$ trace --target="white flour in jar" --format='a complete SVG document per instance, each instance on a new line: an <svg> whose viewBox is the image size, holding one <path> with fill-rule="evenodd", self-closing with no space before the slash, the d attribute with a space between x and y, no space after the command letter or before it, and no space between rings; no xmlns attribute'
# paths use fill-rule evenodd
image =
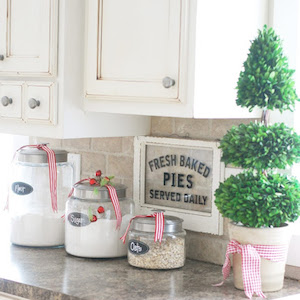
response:
<svg viewBox="0 0 300 300"><path fill-rule="evenodd" d="M97 258L120 257L127 255L127 243L123 244L120 238L125 232L128 224L133 215L129 214L122 216L121 230L116 230L117 220L99 219L95 222L93 222L86 226L78 227L71 225L66 217L66 235L65 248L68 253L77 256L84 257Z"/></svg>
<svg viewBox="0 0 300 300"><path fill-rule="evenodd" d="M29 246L44 247L55 246L59 246L64 244L64 232L65 228L64 220L61 218L62 214L58 213L52 216L39 214L29 214L31 213L19 216L15 216L11 218L11 242L18 245Z"/></svg>

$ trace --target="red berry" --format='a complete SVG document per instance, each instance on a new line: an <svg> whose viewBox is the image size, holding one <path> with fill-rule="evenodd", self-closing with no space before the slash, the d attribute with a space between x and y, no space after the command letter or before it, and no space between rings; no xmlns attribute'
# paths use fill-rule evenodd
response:
<svg viewBox="0 0 300 300"><path fill-rule="evenodd" d="M89 181L90 185L94 185L98 182L93 178L91 178Z"/></svg>
<svg viewBox="0 0 300 300"><path fill-rule="evenodd" d="M100 177L102 173L101 170L97 170L96 172L96 176L99 177Z"/></svg>
<svg viewBox="0 0 300 300"><path fill-rule="evenodd" d="M105 210L104 209L102 206L99 206L97 210L99 214L104 213Z"/></svg>
<svg viewBox="0 0 300 300"><path fill-rule="evenodd" d="M90 221L93 222L97 221L97 217L94 215L93 215Z"/></svg>

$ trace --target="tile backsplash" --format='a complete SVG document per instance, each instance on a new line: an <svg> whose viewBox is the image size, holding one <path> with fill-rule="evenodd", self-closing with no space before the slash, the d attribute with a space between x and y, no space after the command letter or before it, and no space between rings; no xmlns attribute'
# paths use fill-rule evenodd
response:
<svg viewBox="0 0 300 300"><path fill-rule="evenodd" d="M69 152L81 154L81 178L93 176L95 171L99 169L106 175L115 175L115 182L122 183L128 186L127 195L132 198L133 190L133 185L134 137L68 139L64 140L56 139L48 139L36 137L31 137L31 143L49 143L51 148L58 149L63 149ZM233 125L237 125L241 123L249 123L251 119L189 119L156 117L152 117L151 132L151 136L186 138L212 141L220 139ZM224 226L224 236L217 236L189 231L187 233L187 257L194 259L211 262L222 265L228 240L227 231L227 222L225 219Z"/></svg>

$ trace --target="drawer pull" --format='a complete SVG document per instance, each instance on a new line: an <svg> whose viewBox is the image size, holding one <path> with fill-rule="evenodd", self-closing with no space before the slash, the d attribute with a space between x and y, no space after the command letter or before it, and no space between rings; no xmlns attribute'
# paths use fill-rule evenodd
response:
<svg viewBox="0 0 300 300"><path fill-rule="evenodd" d="M12 104L13 101L11 100L13 99L6 96L4 96L1 98L1 102L3 106L9 106L7 105Z"/></svg>
<svg viewBox="0 0 300 300"><path fill-rule="evenodd" d="M162 81L162 83L165 88L169 88L175 85L175 80L169 77L165 77Z"/></svg>
<svg viewBox="0 0 300 300"><path fill-rule="evenodd" d="M40 101L33 98L30 98L28 102L29 107L32 109L36 108L36 107L40 106Z"/></svg>

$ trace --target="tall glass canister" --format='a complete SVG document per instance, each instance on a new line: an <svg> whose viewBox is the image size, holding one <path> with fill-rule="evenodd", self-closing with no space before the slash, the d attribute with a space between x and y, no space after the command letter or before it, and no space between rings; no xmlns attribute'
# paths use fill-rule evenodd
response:
<svg viewBox="0 0 300 300"><path fill-rule="evenodd" d="M57 185L56 189L57 201L57 212L53 211L52 198L50 187L50 176L48 158L45 150L34 148L26 147L17 151L13 162L10 188L9 195L9 208L11 228L10 238L13 244L26 246L43 247L59 246L64 244L64 215L65 203L73 183L73 167L67 160L67 152L63 150L53 150L55 155L57 174Z"/></svg>
<svg viewBox="0 0 300 300"><path fill-rule="evenodd" d="M107 188L103 186L90 185L88 182L80 183L74 185L74 190L73 194L68 200L66 204L66 241L65 246L67 253L76 256L83 257L98 258L119 257L126 256L127 252L127 247L120 239L124 233L129 222L133 216L134 204L132 200L126 197L126 186L119 184L114 185L118 200L122 217L122 221L118 229L117 224L116 212Z"/></svg>

